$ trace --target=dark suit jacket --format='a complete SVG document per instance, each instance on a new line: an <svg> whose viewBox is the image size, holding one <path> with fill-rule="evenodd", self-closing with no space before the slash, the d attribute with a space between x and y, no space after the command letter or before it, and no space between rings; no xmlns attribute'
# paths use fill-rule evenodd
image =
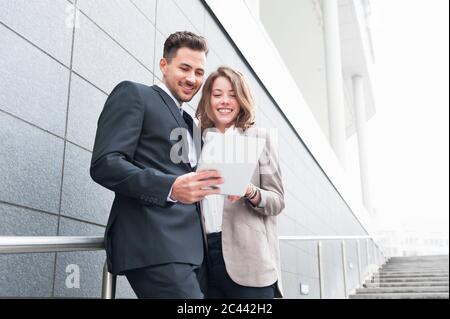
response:
<svg viewBox="0 0 450 319"><path fill-rule="evenodd" d="M170 157L171 147L179 141L170 139L172 130L181 127L189 129L173 100L158 86L148 86L126 81L116 86L108 98L99 119L90 172L94 181L115 192L115 197L111 210L105 233L105 242L109 271L117 275L126 270L160 264L176 262L201 265L204 254L203 230L201 225L199 205L167 202L167 197L173 183L177 177L192 171L186 152L182 163L173 163Z"/></svg>

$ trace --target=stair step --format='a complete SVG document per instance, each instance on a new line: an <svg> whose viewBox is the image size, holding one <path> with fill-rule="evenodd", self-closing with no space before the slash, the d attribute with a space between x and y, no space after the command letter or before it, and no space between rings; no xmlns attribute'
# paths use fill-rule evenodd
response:
<svg viewBox="0 0 450 319"><path fill-rule="evenodd" d="M449 293L391 293L379 294L374 293L370 294L353 294L348 297L351 299L449 299Z"/></svg>
<svg viewBox="0 0 450 319"><path fill-rule="evenodd" d="M385 267L415 267L419 266L420 267L439 268L444 268L449 266L449 264L447 263L406 263L402 264L396 263L388 263L383 266Z"/></svg>
<svg viewBox="0 0 450 319"><path fill-rule="evenodd" d="M441 272L447 272L449 271L448 267L437 268L417 267L383 267L379 270L382 271L421 271L436 272L434 271Z"/></svg>
<svg viewBox="0 0 450 319"><path fill-rule="evenodd" d="M379 272L418 272L437 273L449 273L449 269L427 269L407 268L403 268L401 269L379 269Z"/></svg>
<svg viewBox="0 0 450 319"><path fill-rule="evenodd" d="M449 263L448 261L435 261L431 262L406 262L402 263L396 262L387 262L383 265L388 266L394 266L415 265L419 265L417 264L424 265L428 265L428 266L432 265L443 266L443 267L450 264Z"/></svg>
<svg viewBox="0 0 450 319"><path fill-rule="evenodd" d="M364 287L370 288L393 287L407 287L411 286L432 287L449 287L449 283L447 282L395 282L389 282L387 283L366 283L365 282Z"/></svg>
<svg viewBox="0 0 450 319"><path fill-rule="evenodd" d="M373 274L371 279L366 281L362 288L356 289L355 293L349 296L350 299L439 299L449 299L449 255L437 255L435 256L421 256L399 257L392 257L381 267L377 273Z"/></svg>
<svg viewBox="0 0 450 319"><path fill-rule="evenodd" d="M381 278L400 277L398 278L411 277L420 277L429 278L436 277L440 277L444 278L449 277L449 274L443 273L430 274L428 273L414 273L394 274L384 273L378 274L376 273L372 275Z"/></svg>
<svg viewBox="0 0 450 319"><path fill-rule="evenodd" d="M448 261L448 256L412 256L410 257L393 257L389 258L389 261L392 262L397 262L408 261L412 262L420 260L421 261L428 261L432 260L441 261Z"/></svg>
<svg viewBox="0 0 450 319"><path fill-rule="evenodd" d="M448 286L444 287L419 287L414 286L410 287L393 287L371 288L364 288L356 289L356 293L358 294L377 293L419 293L438 292L447 293L449 292L449 288Z"/></svg>
<svg viewBox="0 0 450 319"><path fill-rule="evenodd" d="M407 277L401 278L395 277L397 278L375 278L371 280L367 280L366 282L413 282L424 281L424 277ZM428 277L427 276L426 281L437 282L449 282L449 278L447 277Z"/></svg>
<svg viewBox="0 0 450 319"><path fill-rule="evenodd" d="M385 264L390 265L437 265L442 266L449 265L449 262L447 261L416 261L414 262L389 262Z"/></svg>
<svg viewBox="0 0 450 319"><path fill-rule="evenodd" d="M411 264L397 265L387 264L381 267L384 268L422 268L441 269L448 269L449 265L448 264L444 265L431 264L427 265Z"/></svg>
<svg viewBox="0 0 450 319"><path fill-rule="evenodd" d="M413 261L389 261L388 263L392 265L397 264L449 264L449 261L447 260L417 260Z"/></svg>
<svg viewBox="0 0 450 319"><path fill-rule="evenodd" d="M391 262L387 263L383 266L395 267L412 266L435 267L448 267L450 263L446 262L421 262L397 263L389 263Z"/></svg>
<svg viewBox="0 0 450 319"><path fill-rule="evenodd" d="M448 254L442 254L440 255L429 255L411 256L395 256L389 257L391 261L392 260L400 260L417 259L417 258L424 259L447 259L447 261L449 257Z"/></svg>
<svg viewBox="0 0 450 319"><path fill-rule="evenodd" d="M389 263L393 264L396 263L448 263L449 261L450 260L445 258L439 259L425 259L421 258L421 259L395 260L391 259L390 258Z"/></svg>
<svg viewBox="0 0 450 319"><path fill-rule="evenodd" d="M428 278L439 277L444 278L449 276L448 274L438 273L424 273L420 274L416 273L394 274L388 274L382 273L380 274L374 274L373 276L377 278L405 278L414 277L421 278L419 277Z"/></svg>
<svg viewBox="0 0 450 319"><path fill-rule="evenodd" d="M428 275L441 274L445 276L449 276L449 272L435 272L417 271L410 271L396 272L386 271L382 271L378 273L382 275L403 275L407 274Z"/></svg>

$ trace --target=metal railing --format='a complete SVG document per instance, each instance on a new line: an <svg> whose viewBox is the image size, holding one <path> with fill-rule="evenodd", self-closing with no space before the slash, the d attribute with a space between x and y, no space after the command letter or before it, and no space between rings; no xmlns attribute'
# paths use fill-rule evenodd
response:
<svg viewBox="0 0 450 319"><path fill-rule="evenodd" d="M377 249L377 254L374 254L375 259L375 263L378 266L385 263L386 259L379 247L372 236L279 236L279 241L317 241L318 272L319 278L320 299L323 299L324 293L323 268L322 259L322 241L332 241L341 240L341 251L343 275L344 293L346 299L348 296L347 282L346 247L346 240L356 240L358 271L358 277L360 285L362 282L361 259L360 244L359 240L365 240L366 244L366 251L367 265L370 266L369 243L370 239ZM381 258L381 264L379 258ZM370 274L370 268L369 270L369 276Z"/></svg>
<svg viewBox="0 0 450 319"><path fill-rule="evenodd" d="M0 236L0 254L38 253L57 252L91 251L104 250L104 241L103 237L95 236L72 237L64 236L34 237L11 236L3 237ZM114 299L115 297L116 276L112 275L108 270L106 261L103 270L101 299Z"/></svg>
<svg viewBox="0 0 450 319"><path fill-rule="evenodd" d="M38 253L57 252L91 251L100 250L104 250L104 241L103 237L95 236L82 236L72 237L64 236L32 237L12 236L0 237L0 254ZM361 259L359 240L366 240L366 252L367 264L370 265L369 254L369 239L378 249L378 256L381 256L384 264L385 260L381 250L371 236L279 236L279 241L317 241L318 266L319 274L320 298L323 298L324 289L322 255L322 242L332 240L341 240L341 255L342 257L345 297L348 297L347 284L346 247L345 240L357 240L357 255L359 282L362 283ZM103 270L101 299L114 299L116 290L116 276L111 274L108 269L106 261Z"/></svg>

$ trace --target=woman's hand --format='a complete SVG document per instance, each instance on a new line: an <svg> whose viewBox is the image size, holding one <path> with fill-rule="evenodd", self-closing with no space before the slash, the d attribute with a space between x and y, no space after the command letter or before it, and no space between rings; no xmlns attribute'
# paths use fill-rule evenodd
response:
<svg viewBox="0 0 450 319"><path fill-rule="evenodd" d="M236 195L228 195L227 197L230 202L234 203L238 201L241 197Z"/></svg>
<svg viewBox="0 0 450 319"><path fill-rule="evenodd" d="M237 202L239 199L244 198L244 197L249 195L253 190L253 185L251 184L250 183L247 187L246 191L244 195L245 196L229 195L227 196L228 200L233 203Z"/></svg>

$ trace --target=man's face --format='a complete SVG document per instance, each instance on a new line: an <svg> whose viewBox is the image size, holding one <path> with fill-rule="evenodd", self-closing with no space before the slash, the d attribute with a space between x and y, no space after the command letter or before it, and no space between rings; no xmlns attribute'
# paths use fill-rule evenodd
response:
<svg viewBox="0 0 450 319"><path fill-rule="evenodd" d="M163 74L163 79L165 84L179 102L189 102L197 92L198 92L202 85L205 71L206 57L205 52L193 50L189 48L184 47L179 49L174 57L172 58L169 64L165 58L160 59L160 68Z"/></svg>

